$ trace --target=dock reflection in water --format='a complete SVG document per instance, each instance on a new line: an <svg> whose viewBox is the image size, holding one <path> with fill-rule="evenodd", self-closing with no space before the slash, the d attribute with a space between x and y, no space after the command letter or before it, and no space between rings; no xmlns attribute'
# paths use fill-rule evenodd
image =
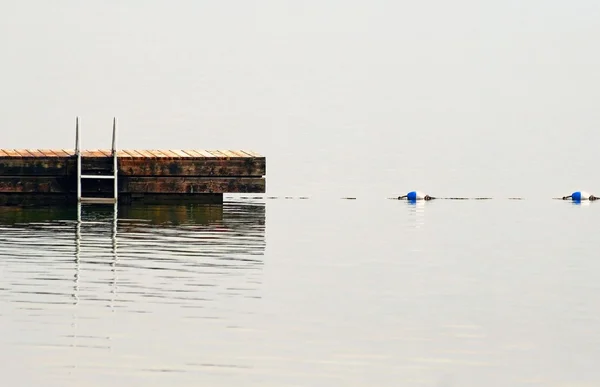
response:
<svg viewBox="0 0 600 387"><path fill-rule="evenodd" d="M216 347L244 330L244 326L261 296L261 275L265 245L265 205L260 203L227 203L222 205L141 206L84 206L79 213L76 208L52 208L40 209L2 208L0 212L0 325L4 327L0 349L1 370L12 382L41 382L27 379L39 376L45 385L67 385L91 379L103 386L102 376L136 377L144 379L156 371L186 371L218 367L246 367ZM94 368L93 377L74 376L74 372L85 373ZM45 372L31 373L32 367Z"/></svg>

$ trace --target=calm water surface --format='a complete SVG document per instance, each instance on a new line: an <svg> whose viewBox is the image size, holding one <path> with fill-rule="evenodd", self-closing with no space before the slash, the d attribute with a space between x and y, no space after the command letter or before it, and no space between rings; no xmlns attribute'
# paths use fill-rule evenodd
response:
<svg viewBox="0 0 600 387"><path fill-rule="evenodd" d="M149 206L119 207L116 217L112 207L84 206L79 221L76 209L0 209L0 371L6 385L95 386L191 386L202 385L225 386L600 386L600 259L600 238L595 234L600 217L600 202L582 206L555 200L438 201L414 205L392 200L266 199L256 200L235 198L221 206Z"/></svg>

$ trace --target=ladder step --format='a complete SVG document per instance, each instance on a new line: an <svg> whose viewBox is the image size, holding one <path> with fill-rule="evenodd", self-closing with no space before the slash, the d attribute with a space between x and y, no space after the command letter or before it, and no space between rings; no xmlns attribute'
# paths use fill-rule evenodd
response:
<svg viewBox="0 0 600 387"><path fill-rule="evenodd" d="M81 175L80 177L83 179L115 179L114 175Z"/></svg>
<svg viewBox="0 0 600 387"><path fill-rule="evenodd" d="M81 197L80 199L81 203L89 203L108 204L112 204L116 203L117 199L115 198L109 198L89 197Z"/></svg>

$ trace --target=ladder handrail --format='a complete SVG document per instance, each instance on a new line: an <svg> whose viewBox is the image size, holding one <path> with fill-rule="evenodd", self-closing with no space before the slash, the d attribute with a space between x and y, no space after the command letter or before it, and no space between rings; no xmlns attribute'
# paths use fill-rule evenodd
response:
<svg viewBox="0 0 600 387"><path fill-rule="evenodd" d="M113 188L113 195L114 203L117 203L118 197L118 160L116 143L116 117L113 117L113 125L112 140L111 153L113 160L113 175L100 175L96 178L103 179L114 179ZM83 178L92 178L92 175L82 175L82 154L80 142L79 117L76 117L76 138L75 151L77 159L77 199L78 203L82 203L82 192L81 183Z"/></svg>
<svg viewBox="0 0 600 387"><path fill-rule="evenodd" d="M114 185L114 195L115 203L118 199L118 180L117 182L118 174L118 166L116 142L116 117L113 117L113 123L112 146L113 163Z"/></svg>
<svg viewBox="0 0 600 387"><path fill-rule="evenodd" d="M77 160L77 199L79 203L81 200L81 151L80 144L79 121L79 117L76 117L76 144L75 144Z"/></svg>

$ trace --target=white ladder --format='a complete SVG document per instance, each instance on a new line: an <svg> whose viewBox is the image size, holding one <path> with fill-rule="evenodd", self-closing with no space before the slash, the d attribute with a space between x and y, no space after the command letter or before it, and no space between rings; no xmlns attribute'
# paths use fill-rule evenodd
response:
<svg viewBox="0 0 600 387"><path fill-rule="evenodd" d="M76 121L76 145L77 167L77 193L78 203L109 203L107 204L117 203L118 197L118 167L116 143L116 118L113 118L113 127L112 140L111 155L113 159L113 175L86 175L82 174L82 159L80 143L79 124L79 119L77 116ZM82 179L112 179L114 182L113 191L113 198L87 197L82 197Z"/></svg>

